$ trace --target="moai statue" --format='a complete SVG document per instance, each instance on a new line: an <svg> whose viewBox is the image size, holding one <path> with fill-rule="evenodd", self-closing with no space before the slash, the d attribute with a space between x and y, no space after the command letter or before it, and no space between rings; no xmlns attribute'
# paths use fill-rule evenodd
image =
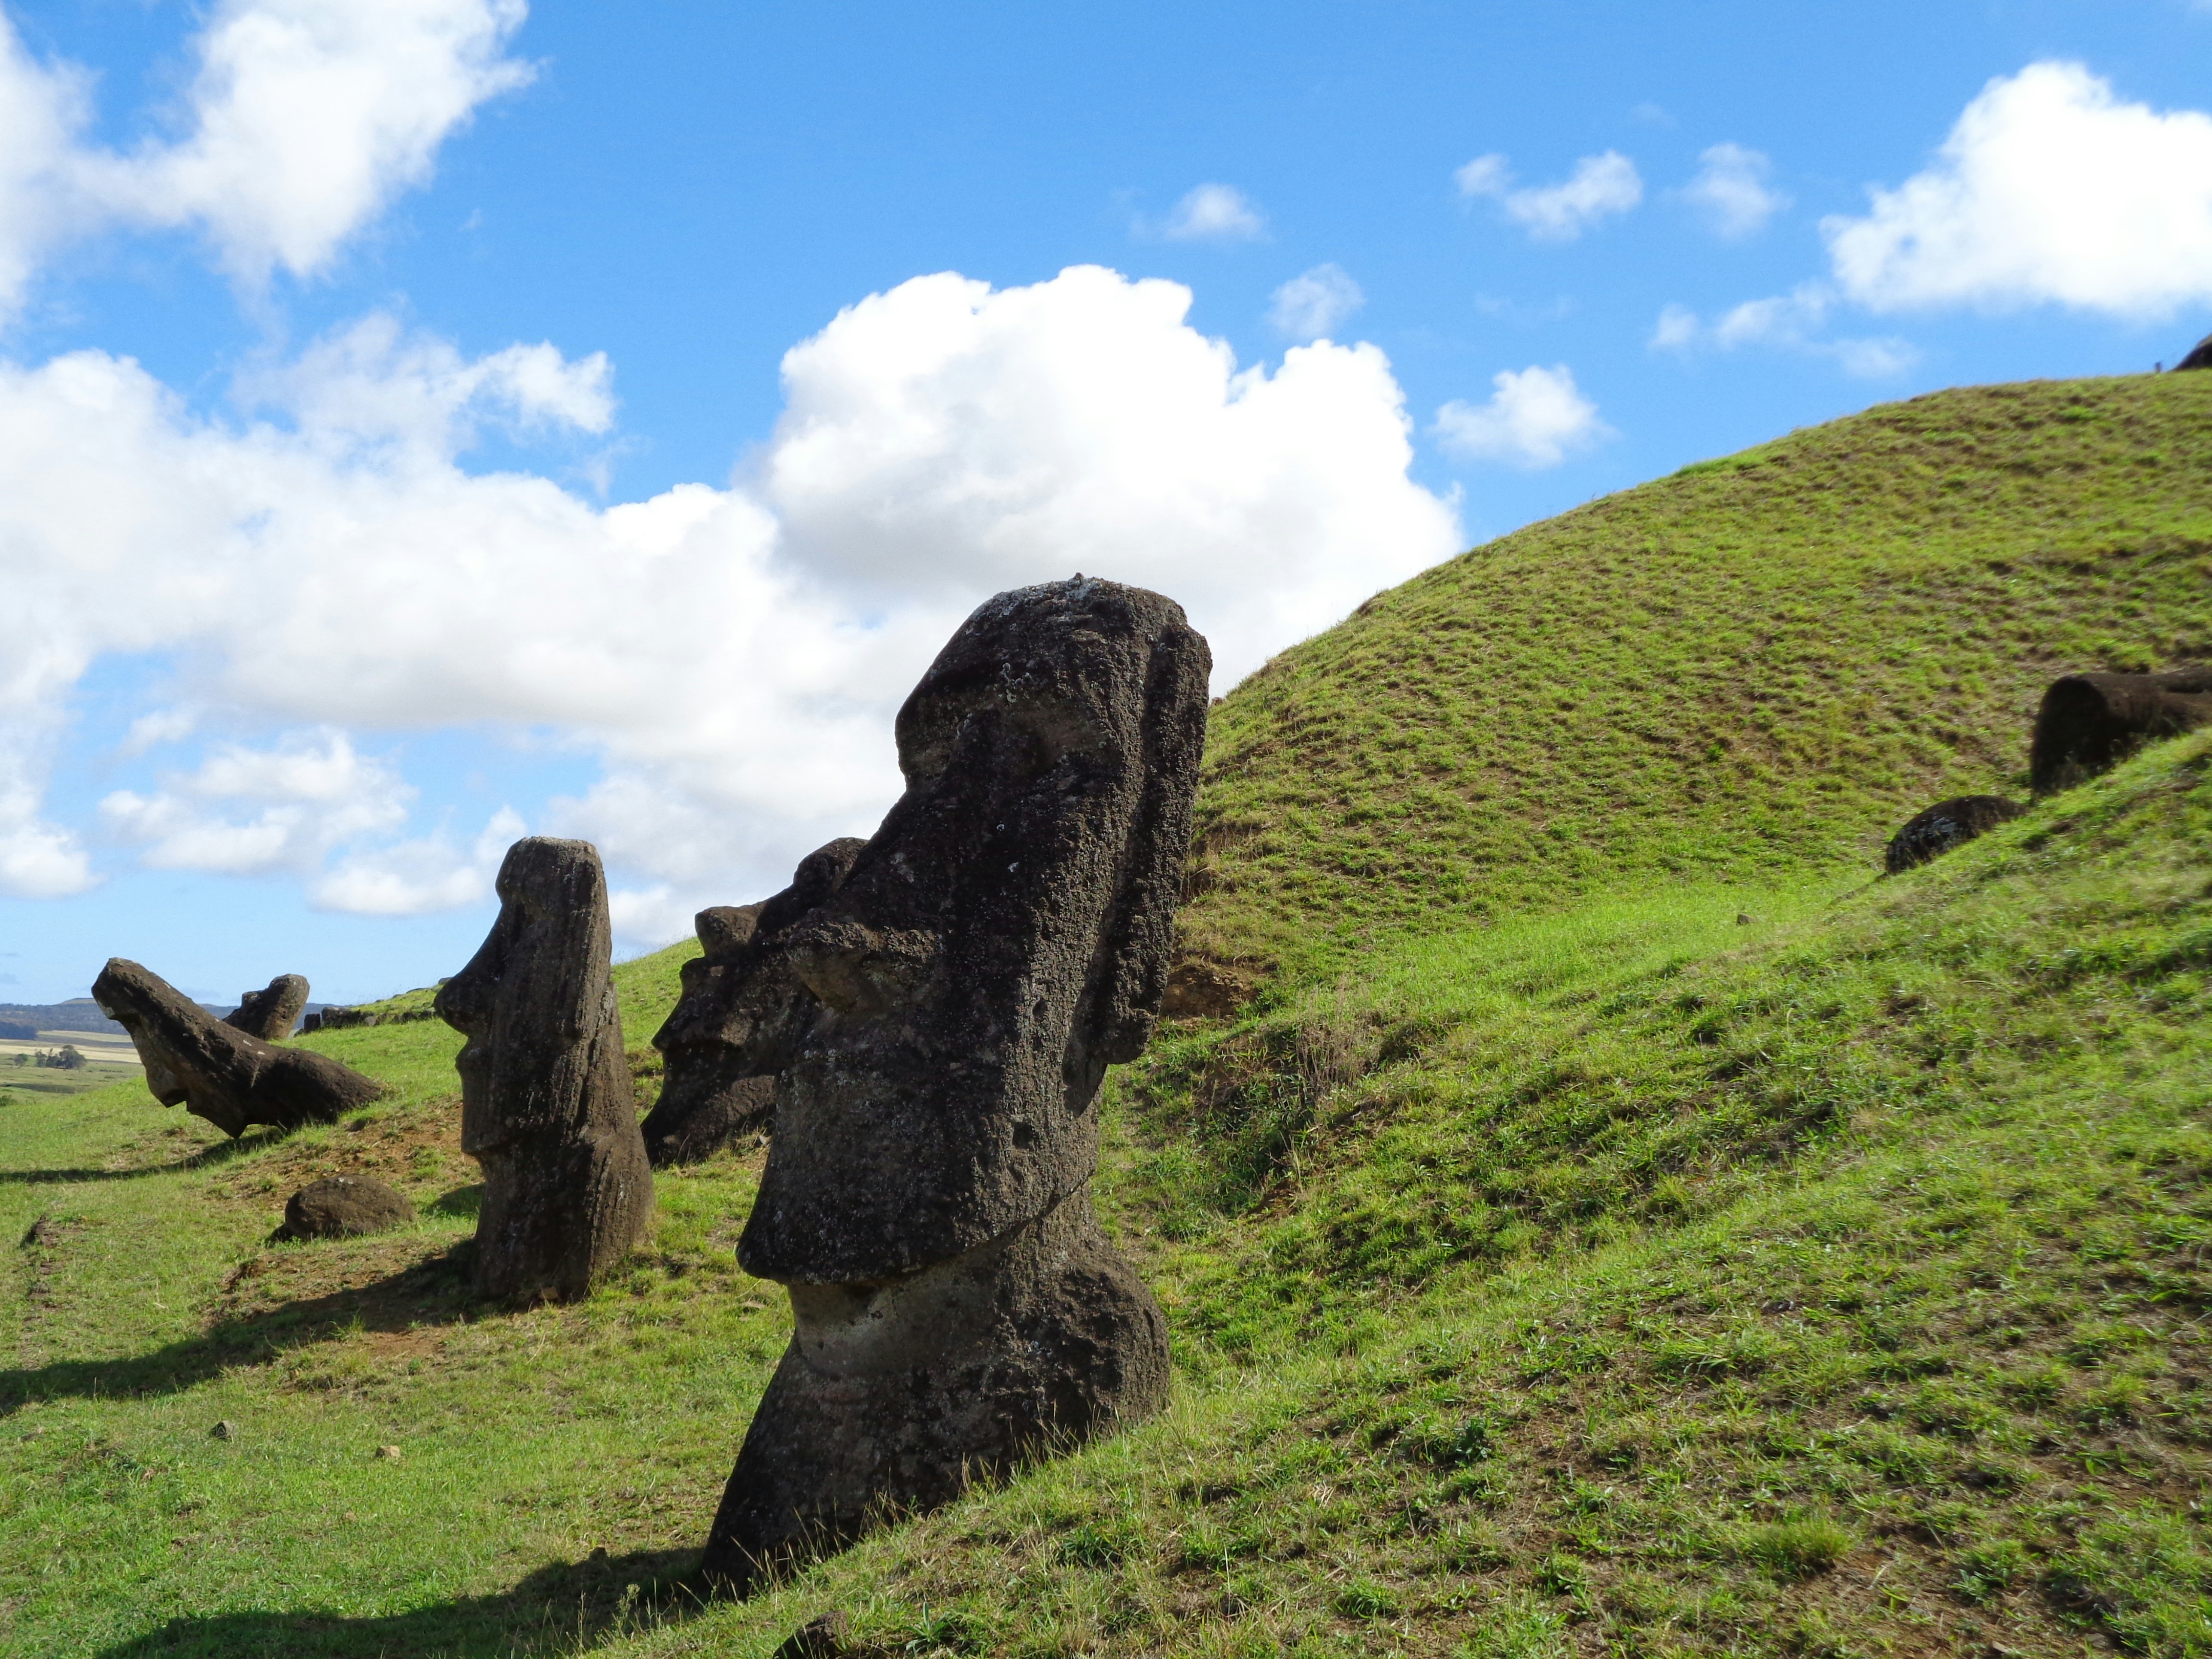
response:
<svg viewBox="0 0 2212 1659"><path fill-rule="evenodd" d="M265 1042L275 1042L289 1036L301 1018L309 995L309 982L302 975L289 974L275 977L264 989L243 994L238 1008L224 1018L223 1023Z"/></svg>
<svg viewBox="0 0 2212 1659"><path fill-rule="evenodd" d="M2116 767L2147 742L2182 733L2212 721L2212 670L2200 667L2154 673L2086 673L2064 676L2046 689L2033 729L2030 764L2032 790L2039 797L2070 788Z"/></svg>
<svg viewBox="0 0 2212 1659"><path fill-rule="evenodd" d="M704 909L695 921L703 955L683 965L681 1000L652 1041L666 1058L663 1091L641 1127L649 1157L656 1167L698 1162L739 1137L767 1128L772 1113L775 1074L782 1064L795 1024L814 1004L776 945L789 927L835 893L866 842L848 837L833 842L802 860L789 887L760 904Z"/></svg>
<svg viewBox="0 0 2212 1659"><path fill-rule="evenodd" d="M2016 802L1990 794L1954 797L1928 807L1914 816L1893 835L1885 848L1885 866L1887 872L1895 875L1929 861L2021 815L2027 810Z"/></svg>
<svg viewBox="0 0 2212 1659"><path fill-rule="evenodd" d="M704 1567L710 1578L740 1590L785 1559L848 1539L885 1514L933 1507L1030 1456L1152 1414L1164 1404L1169 1375L1165 1324L1155 1302L1097 1226L1087 1192L1099 1146L1095 1103L1106 1066L1142 1052L1162 997L1205 731L1210 653L1174 602L1139 589L1081 578L1000 594L978 609L944 649L899 713L896 732L906 789L836 893L786 931L777 946L817 1002L780 1074L767 1169L738 1254L745 1270L787 1285L798 1328L753 1420L714 1524Z"/></svg>
<svg viewBox="0 0 2212 1659"><path fill-rule="evenodd" d="M486 941L466 967L439 989L434 1004L439 1017L469 1037L456 1060L463 1095L462 1149L477 1159L485 1176L472 1273L476 1291L487 1297L580 1298L638 1241L650 1216L653 1193L610 971L611 933L604 878L597 852L585 842L527 837L508 849L495 884L501 908Z"/></svg>
<svg viewBox="0 0 2212 1659"><path fill-rule="evenodd" d="M163 1105L182 1104L235 1139L255 1123L287 1130L311 1122L327 1122L383 1095L385 1086L327 1056L307 1050L277 1048L215 1018L138 963L118 957L108 962L91 989L102 1012L125 1026L141 1059L149 1090Z"/></svg>

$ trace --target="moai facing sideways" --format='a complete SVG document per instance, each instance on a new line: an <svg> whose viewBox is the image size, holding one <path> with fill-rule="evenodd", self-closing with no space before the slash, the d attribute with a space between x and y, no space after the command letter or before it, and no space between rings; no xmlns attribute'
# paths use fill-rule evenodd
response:
<svg viewBox="0 0 2212 1659"><path fill-rule="evenodd" d="M798 1329L753 1420L714 1522L704 1565L708 1578L739 1590L785 1559L848 1539L885 1514L934 1506L1030 1456L1157 1412L1169 1380L1165 1325L1155 1302L1097 1227L1088 1194L1099 1144L1095 1101L1106 1066L1142 1052L1162 996L1204 736L1210 653L1173 601L1140 589L1079 578L998 595L976 611L946 646L900 711L896 732L906 789L835 894L785 931L777 948L818 1002L780 1074L766 1173L738 1253L745 1270L788 1285Z"/></svg>
<svg viewBox="0 0 2212 1659"><path fill-rule="evenodd" d="M223 1023L265 1042L275 1042L289 1037L300 1020L310 993L310 983L302 975L289 974L276 976L262 990L243 994L240 1006L224 1018Z"/></svg>
<svg viewBox="0 0 2212 1659"><path fill-rule="evenodd" d="M328 1122L384 1095L384 1086L338 1061L309 1050L276 1047L211 1015L142 965L118 957L108 962L91 989L102 1012L125 1026L143 1065L148 1087L164 1105L181 1104L235 1139L255 1123L288 1130L312 1122Z"/></svg>
<svg viewBox="0 0 2212 1659"><path fill-rule="evenodd" d="M477 1293L491 1297L573 1299L585 1295L637 1241L647 1223L653 1197L610 971L611 937L604 877L596 851L585 842L530 836L509 848L495 883L501 908L486 941L466 967L438 991L437 1014L470 1038L455 1060L463 1093L462 1149L478 1160L485 1177L472 1273Z"/></svg>
<svg viewBox="0 0 2212 1659"><path fill-rule="evenodd" d="M866 842L848 837L830 842L800 862L789 887L761 904L714 908L699 913L695 926L703 952L681 969L682 996L652 1042L666 1058L660 1097L641 1127L648 1154L655 1167L699 1162L738 1137L767 1128L772 1112L775 1079L795 1030L814 1002L777 945L789 927L835 893Z"/></svg>
<svg viewBox="0 0 2212 1659"><path fill-rule="evenodd" d="M2151 673L2094 672L2068 675L2052 683L2042 699L2033 730L2030 760L2031 787L2038 798L2069 789L2115 768L2148 742L2185 732L2212 721L2212 669L2198 667Z"/></svg>

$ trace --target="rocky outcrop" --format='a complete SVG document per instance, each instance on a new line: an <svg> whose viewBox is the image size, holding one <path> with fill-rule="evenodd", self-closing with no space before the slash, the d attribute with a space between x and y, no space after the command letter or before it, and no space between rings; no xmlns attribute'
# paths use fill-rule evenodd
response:
<svg viewBox="0 0 2212 1659"><path fill-rule="evenodd" d="M2044 695L2033 727L2030 757L2031 787L2038 797L2062 791L2113 769L2147 742L2186 732L2212 721L2212 668L2191 668L2157 673L2093 672L2065 676L2052 684Z"/></svg>
<svg viewBox="0 0 2212 1659"><path fill-rule="evenodd" d="M663 1091L642 1127L648 1155L656 1167L698 1162L738 1138L766 1128L773 1109L775 1076L788 1052L795 1022L813 1003L780 945L787 931L836 892L866 842L845 838L822 848L801 862L789 887L765 902L742 907L717 907L698 913L695 925L703 954L684 965L680 1000L652 1041L665 1057Z"/></svg>
<svg viewBox="0 0 2212 1659"><path fill-rule="evenodd" d="M281 1240L334 1239L382 1232L411 1224L416 1213L412 1202L401 1190L372 1176L343 1175L322 1178L297 1191L286 1203L284 1221L275 1236Z"/></svg>
<svg viewBox="0 0 2212 1659"><path fill-rule="evenodd" d="M224 1018L223 1023L266 1042L279 1042L289 1036L299 1022L308 999L310 986L305 976L289 974L276 976L264 989L242 994L240 1006Z"/></svg>
<svg viewBox="0 0 2212 1659"><path fill-rule="evenodd" d="M1885 866L1893 875L1916 866L2020 816L2027 809L2006 798L1990 795L1971 795L1948 799L1920 811L1899 830L1886 846Z"/></svg>
<svg viewBox="0 0 2212 1659"><path fill-rule="evenodd" d="M2175 367L2177 370L2191 370L2212 368L2212 335L2208 335L2197 344Z"/></svg>
<svg viewBox="0 0 2212 1659"><path fill-rule="evenodd" d="M287 1130L311 1122L326 1122L384 1094L384 1086L337 1061L305 1049L277 1048L221 1021L138 963L118 958L110 960L93 987L94 999L106 1015L124 1025L143 1065L148 1087L164 1105L181 1104L235 1138L257 1123Z"/></svg>
<svg viewBox="0 0 2212 1659"><path fill-rule="evenodd" d="M790 1557L851 1537L882 1515L944 1503L972 1480L1159 1409L1169 1379L1164 1321L1146 1290L1097 1227L1087 1191L1098 1152L1096 1097L1106 1067L1142 1052L1163 996L1205 726L1209 652L1172 601L1141 590L1082 578L998 595L963 625L900 710L896 738L906 790L833 894L783 929L775 948L813 999L792 1026L763 1181L738 1249L743 1267L789 1287L797 1330L749 1431L709 1539L709 1577L739 1588Z"/></svg>
<svg viewBox="0 0 2212 1659"><path fill-rule="evenodd" d="M483 946L465 969L439 989L437 1013L469 1039L455 1060L463 1087L462 1147L481 1164L485 1178L471 1275L478 1294L491 1297L574 1299L586 1294L639 1240L650 1217L653 1193L611 974L611 938L604 877L596 851L586 842L531 836L509 848L495 884L501 908Z"/></svg>

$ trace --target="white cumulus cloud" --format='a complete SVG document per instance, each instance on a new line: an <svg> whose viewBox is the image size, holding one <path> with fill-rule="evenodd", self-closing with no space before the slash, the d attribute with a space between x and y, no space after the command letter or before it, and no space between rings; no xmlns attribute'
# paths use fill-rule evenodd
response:
<svg viewBox="0 0 2212 1659"><path fill-rule="evenodd" d="M1154 233L1167 240L1231 242L1254 240L1265 234L1265 217L1242 191L1224 183L1203 183L1187 192Z"/></svg>
<svg viewBox="0 0 2212 1659"><path fill-rule="evenodd" d="M177 132L120 152L89 143L93 79L75 64L34 60L8 18L0 14L0 307L15 304L42 260L62 243L110 228L196 229L208 237L223 266L240 281L258 285L278 268L303 277L320 270L400 192L428 177L437 149L483 101L526 83L532 70L503 53L526 9L516 0L222 0L191 46L194 69L180 103Z"/></svg>
<svg viewBox="0 0 2212 1659"><path fill-rule="evenodd" d="M785 357L786 412L734 486L691 484L603 508L538 475L468 472L465 450L483 422L598 433L613 419L606 365L532 345L471 359L373 316L242 380L238 416L197 415L137 363L95 351L0 368L0 542L16 635L38 646L0 661L0 731L53 731L86 672L109 654L160 653L180 666L138 740L186 742L197 728L270 735L215 745L154 786L112 793L95 827L160 866L294 875L320 905L389 915L474 901L513 822L450 833L414 826L412 787L350 734L451 728L519 729L599 759L599 781L577 799L548 804L544 829L598 840L617 875L632 943L656 943L688 908L773 891L800 854L835 834L867 832L898 789L890 716L960 617L994 590L1084 572L1154 586L1179 599L1214 644L1219 686L1459 545L1454 508L1411 482L1411 427L1387 359L1370 344L1293 346L1278 365L1249 365L1188 325L1188 289L1084 266L1007 290L948 273L917 278L852 305ZM0 884L16 893L64 892L85 879L79 833L42 803L40 750L29 744L0 780Z"/></svg>
<svg viewBox="0 0 2212 1659"><path fill-rule="evenodd" d="M1722 143L1702 152L1700 171L1681 193L1700 213L1715 233L1724 240L1743 240L1759 232L1773 215L1790 205L1790 198L1771 185L1771 161L1765 154L1732 143Z"/></svg>
<svg viewBox="0 0 2212 1659"><path fill-rule="evenodd" d="M1832 216L1822 222L1836 283L1850 299L1880 312L1966 305L2000 307L2051 303L2126 318L2157 319L2212 298L2212 117L2194 109L2164 112L2118 98L2110 83L2077 63L2045 61L1990 82L1964 111L1930 167L1894 188L1875 188L1864 216Z"/></svg>
<svg viewBox="0 0 2212 1659"><path fill-rule="evenodd" d="M1279 332L1291 338L1309 341L1331 333L1364 304L1364 295L1356 282L1337 264L1327 263L1313 267L1281 285L1273 293L1268 316L1269 324Z"/></svg>
<svg viewBox="0 0 2212 1659"><path fill-rule="evenodd" d="M1551 185L1516 188L1507 157L1495 153L1478 157L1457 169L1454 178L1463 198L1498 198L1510 218L1527 228L1534 240L1571 241L1607 217L1629 212L1643 200L1643 181L1632 160L1611 149L1601 155L1580 158L1567 179Z"/></svg>
<svg viewBox="0 0 2212 1659"><path fill-rule="evenodd" d="M1528 471L1559 465L1571 453L1613 434L1600 418L1595 404L1580 392L1566 364L1500 372L1493 379L1493 395L1480 406L1455 399L1439 408L1432 430L1442 447L1468 459L1498 461Z"/></svg>

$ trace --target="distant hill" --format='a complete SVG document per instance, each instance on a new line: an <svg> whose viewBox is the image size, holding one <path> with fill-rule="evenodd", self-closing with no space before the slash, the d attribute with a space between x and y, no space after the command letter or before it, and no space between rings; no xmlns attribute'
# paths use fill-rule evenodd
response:
<svg viewBox="0 0 2212 1659"><path fill-rule="evenodd" d="M0 1002L0 1023L28 1026L37 1030L73 1030L123 1036L124 1027L105 1016L88 996L50 1005L22 1005ZM202 1002L198 1005L220 1018L228 1014L237 1004ZM305 1006L307 1012L319 1012L330 1005L311 1001Z"/></svg>
<svg viewBox="0 0 2212 1659"><path fill-rule="evenodd" d="M1608 497L1483 545L1368 602L1348 621L1279 655L1214 708L1182 939L1187 955L1251 976L1389 926L1500 917L1626 885L1862 861L1904 817L1946 794L2023 789L2028 720L2048 680L2073 669L2157 667L2212 654L2212 374L1965 387L1873 409Z"/></svg>

